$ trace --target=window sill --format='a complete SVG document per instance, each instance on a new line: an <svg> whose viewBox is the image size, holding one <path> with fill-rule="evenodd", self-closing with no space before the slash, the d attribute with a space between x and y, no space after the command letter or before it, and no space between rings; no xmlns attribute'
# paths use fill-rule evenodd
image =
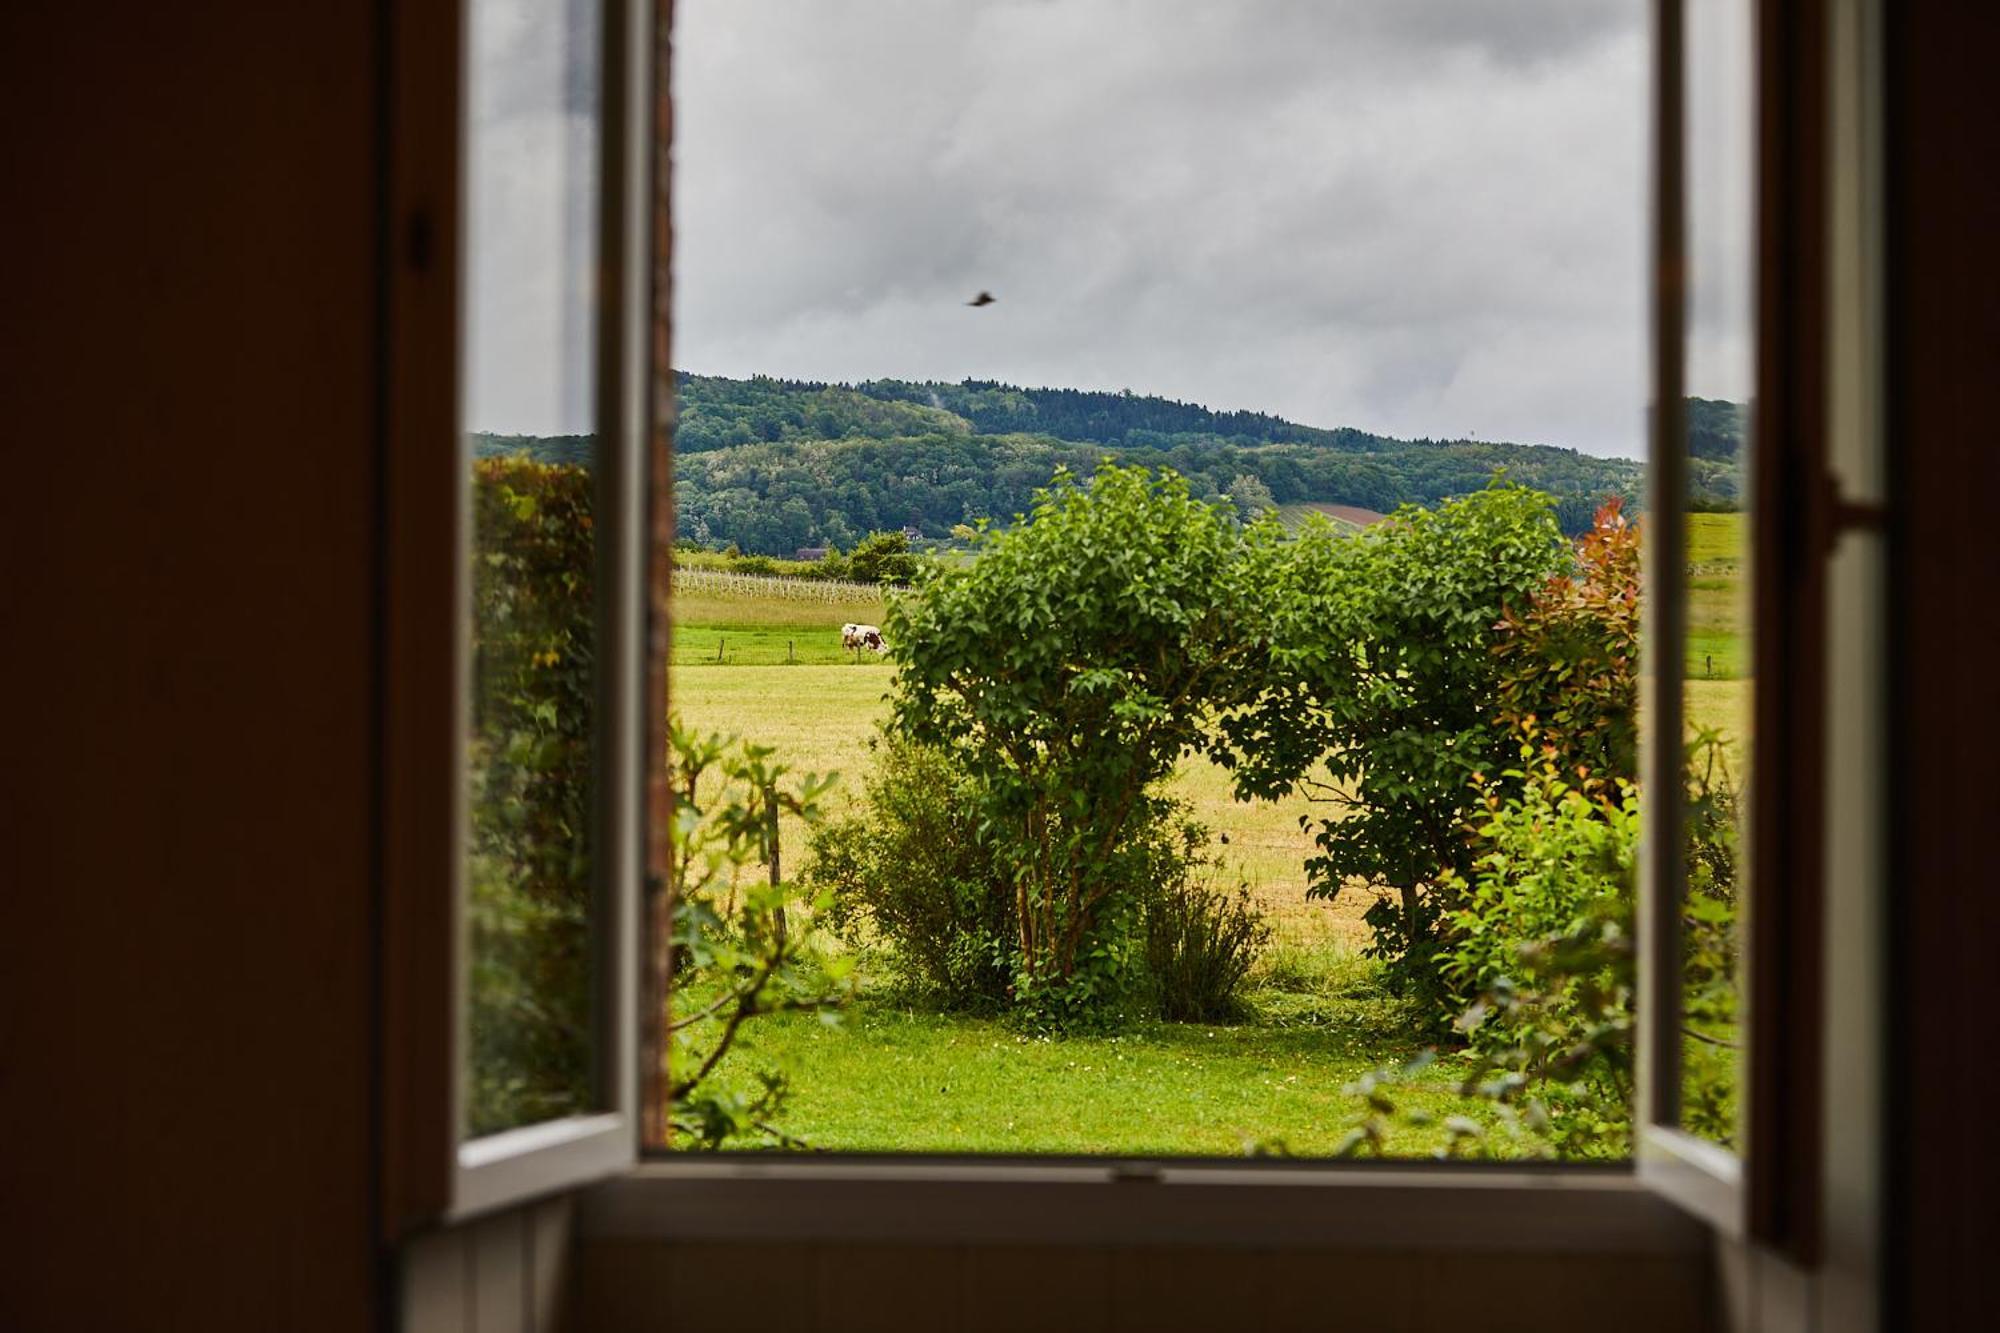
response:
<svg viewBox="0 0 2000 1333"><path fill-rule="evenodd" d="M1126 1162L1021 1164L1011 1163L706 1159L648 1163L587 1189L579 1199L578 1228L584 1238L684 1241L1130 1245L1184 1244L1375 1249L1688 1255L1707 1251L1709 1230L1642 1184L1627 1170L1579 1168L1481 1169L1423 1163L1323 1167Z"/></svg>

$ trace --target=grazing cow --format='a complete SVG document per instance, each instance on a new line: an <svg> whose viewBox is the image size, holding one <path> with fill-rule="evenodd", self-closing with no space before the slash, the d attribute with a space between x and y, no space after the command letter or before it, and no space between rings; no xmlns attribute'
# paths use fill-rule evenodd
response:
<svg viewBox="0 0 2000 1333"><path fill-rule="evenodd" d="M855 652L865 648L879 654L886 653L887 649L879 628L872 625L847 623L842 626L842 647Z"/></svg>

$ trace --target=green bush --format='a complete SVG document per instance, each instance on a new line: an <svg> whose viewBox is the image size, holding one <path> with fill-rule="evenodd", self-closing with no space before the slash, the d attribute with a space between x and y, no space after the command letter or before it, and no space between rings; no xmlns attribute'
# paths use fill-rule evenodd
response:
<svg viewBox="0 0 2000 1333"><path fill-rule="evenodd" d="M881 745L866 785L862 812L822 824L809 833L808 880L831 893L831 918L853 939L864 925L893 950L907 983L948 1010L995 1010L1008 1004L1015 934L1014 892L1003 862L978 834L976 780L943 751L889 737Z"/></svg>
<svg viewBox="0 0 2000 1333"><path fill-rule="evenodd" d="M1454 940L1445 967L1454 982L1478 997L1458 1023L1470 1045L1532 1101L1533 1127L1569 1157L1620 1157L1629 1152L1632 1073L1633 920L1640 818L1637 788L1615 779L1595 797L1546 769L1522 793L1494 802L1479 829L1480 849L1463 896L1465 905L1453 913Z"/></svg>
<svg viewBox="0 0 2000 1333"><path fill-rule="evenodd" d="M901 531L872 533L860 541L846 558L847 577L858 581L905 586L914 580L918 569L918 557L912 552L907 534Z"/></svg>
<svg viewBox="0 0 2000 1333"><path fill-rule="evenodd" d="M939 569L889 609L888 638L900 664L891 724L902 737L949 752L974 780L967 789L982 836L1002 857L1015 894L1014 1003L1051 1027L1093 1022L1129 996L1139 887L1145 883L1143 833L1164 817L1165 803L1152 794L1185 754L1212 746L1215 715L1252 697L1265 644L1266 565L1283 539L1275 522L1242 529L1227 512L1193 499L1183 478L1109 466L1084 487L1066 476L1038 496L1031 515L1007 530L982 532L972 560Z"/></svg>
<svg viewBox="0 0 2000 1333"><path fill-rule="evenodd" d="M1018 1008L1018 895L1010 857L981 834L979 781L947 752L888 737L880 744L859 812L811 829L806 881L828 897L829 918L852 942L884 945L904 985L928 1003L955 1011L994 1012ZM1098 922L1102 950L1096 1021L1112 1021L1148 1001L1164 1019L1219 1020L1236 1012L1235 995L1269 931L1242 897L1230 898L1193 882L1206 832L1176 803L1147 797L1103 869L1123 910Z"/></svg>
<svg viewBox="0 0 2000 1333"><path fill-rule="evenodd" d="M1419 997L1441 1027L1453 1011L1452 998L1439 984L1438 965L1453 885L1470 864L1467 822L1477 813L1481 775L1501 772L1517 745L1498 707L1504 667L1494 654L1498 623L1510 606L1523 606L1572 560L1546 494L1497 481L1487 489L1428 510L1408 506L1358 535L1342 535L1324 523L1309 523L1273 570L1277 606L1271 649L1254 702L1224 720L1240 798L1272 798L1303 790L1335 807L1315 831L1319 854L1306 861L1310 896L1332 898L1352 883L1388 889L1366 915L1375 937L1371 949L1395 990Z"/></svg>

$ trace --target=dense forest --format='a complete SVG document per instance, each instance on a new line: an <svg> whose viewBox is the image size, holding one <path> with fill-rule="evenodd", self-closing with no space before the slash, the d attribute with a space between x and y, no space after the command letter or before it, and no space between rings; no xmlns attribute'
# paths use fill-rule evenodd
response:
<svg viewBox="0 0 2000 1333"><path fill-rule="evenodd" d="M1152 395L1025 388L982 381L955 384L876 380L848 386L758 377L740 380L681 373L677 373L676 498L681 538L706 546L781 556L807 546L850 547L869 532L909 528L933 540L982 517L1002 523L1023 510L1059 466L1087 476L1104 460L1177 470L1206 498L1230 497L1243 508L1308 501L1350 504L1386 512L1403 503L1431 504L1484 487L1496 469L1556 497L1565 530L1584 530L1598 501L1613 494L1641 502L1641 464L1551 446L1475 440L1398 439L1349 428L1321 429L1254 412L1221 412ZM1742 409L1736 404L1689 400L1699 507L1733 508ZM525 452L574 462L588 452L588 439L480 436L480 454Z"/></svg>
<svg viewBox="0 0 2000 1333"><path fill-rule="evenodd" d="M1692 510L1736 511L1743 496L1741 447L1748 425L1748 406L1732 402L1692 397L1684 400L1689 447L1688 468Z"/></svg>

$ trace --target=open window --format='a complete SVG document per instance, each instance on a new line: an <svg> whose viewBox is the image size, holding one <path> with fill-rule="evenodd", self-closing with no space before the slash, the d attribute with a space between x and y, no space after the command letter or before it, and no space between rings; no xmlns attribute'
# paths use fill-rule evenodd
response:
<svg viewBox="0 0 2000 1333"><path fill-rule="evenodd" d="M664 894L677 792L664 769L674 535L668 309L667 72L646 4L466 2L470 39L462 66L457 25L401 18L398 70L406 109L388 240L399 261L388 299L404 382L390 397L389 723L385 734L389 1208L392 1224L463 1214L615 1171L665 1141L669 903ZM1817 1163L1819 736L1823 642L1819 563L1841 509L1823 481L1819 123L1823 112L1815 6L1762 0L1656 0L1653 36L1657 143L1653 419L1646 485L1649 531L1645 882L1640 903L1639 1100L1634 1116L1638 1179L1719 1226L1810 1253ZM505 477L509 434L574 439L595 520L588 549L567 571L592 589L590 610L558 647L480 629L482 613L525 625L502 585L544 505L563 501ZM552 877L576 892L552 926L570 971L560 1004L539 991L481 992L524 938L498 859L531 860L534 848L561 853ZM544 749L583 777L570 820L544 838L514 820ZM1687 831L1699 819L1736 855L1732 917L1702 902ZM1717 401L1746 405L1738 497L1713 491L1707 430ZM535 700L507 696L521 673L582 667L552 736ZM1702 754L1724 776L1690 803L1690 724L1724 715L1735 736ZM1686 517L1707 499L1742 499L1730 543ZM563 1033L543 1054L505 1044L529 1028L510 1007ZM539 107L545 138L524 148L507 121ZM716 1160L703 1197L712 1208L733 1167ZM559 163L560 188L508 175ZM522 85L502 83L508 53L524 55ZM519 416L487 415L487 403L536 402ZM639 1173L621 1189L689 1186ZM427 78L443 67L465 70L462 90ZM1273 1183L1295 1163L1264 1163L1257 1183ZM536 197L488 194L508 180ZM1362 1179L1317 1168L1314 1183ZM1394 1187L1442 1187L1405 1174ZM1581 1187L1603 1204L1603 1177ZM1687 1076L1706 1067L1699 1099Z"/></svg>
<svg viewBox="0 0 2000 1333"><path fill-rule="evenodd" d="M1827 143L1829 32L1822 6L1741 0L1659 0L1655 340L1658 418L1648 480L1651 494L1687 519L1650 527L1646 777L1652 793L1642 905L1640 1176L1717 1227L1810 1260L1817 1246L1821 1087L1824 815L1827 798L1827 563L1839 531L1879 520L1879 514L1841 500L1827 467L1829 300ZM1717 494L1719 440L1740 423L1742 495ZM1729 422L1730 400L1747 403L1747 421ZM1738 508L1741 526L1710 510Z"/></svg>
<svg viewBox="0 0 2000 1333"><path fill-rule="evenodd" d="M649 226L651 6L623 0L469 0L399 14L397 167L388 230L397 260L389 290L391 333L403 378L391 389L385 471L389 518L384 850L389 1155L384 1204L391 1229L463 1216L601 1176L632 1162L637 1135L637 953L644 761L642 691ZM557 453L521 448L525 436L559 441Z"/></svg>

